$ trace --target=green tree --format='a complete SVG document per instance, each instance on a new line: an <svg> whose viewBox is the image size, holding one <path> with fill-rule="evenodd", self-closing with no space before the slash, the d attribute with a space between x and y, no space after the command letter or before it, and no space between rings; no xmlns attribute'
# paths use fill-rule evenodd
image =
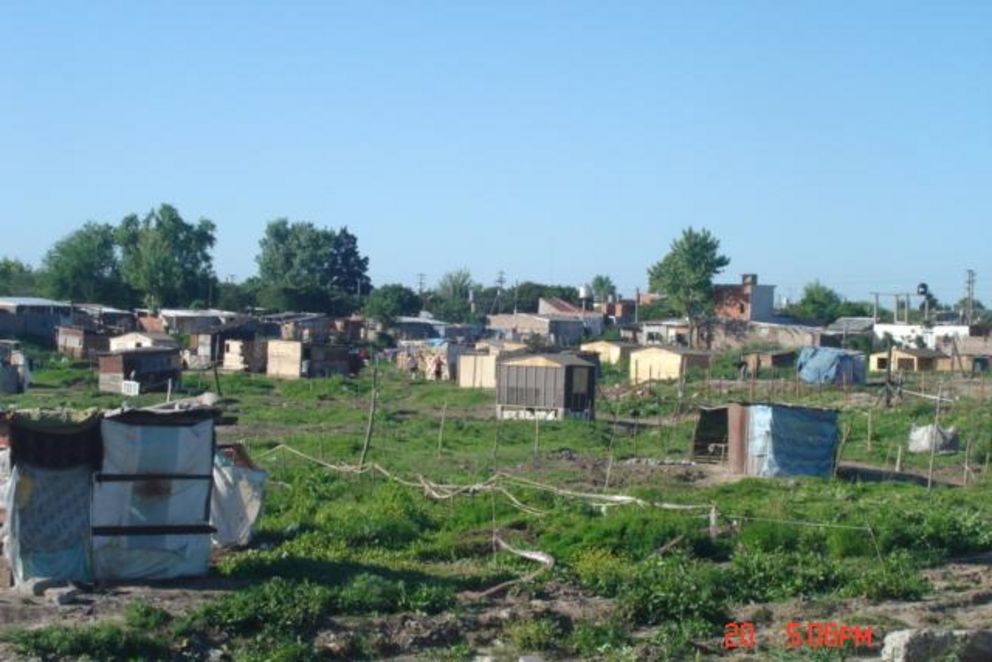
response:
<svg viewBox="0 0 992 662"><path fill-rule="evenodd" d="M612 279L606 275L599 274L594 276L589 285L591 291L596 302L603 302L608 301L610 297L616 295L617 289Z"/></svg>
<svg viewBox="0 0 992 662"><path fill-rule="evenodd" d="M16 259L8 258L0 258L0 296L30 296L39 294L38 273L27 264Z"/></svg>
<svg viewBox="0 0 992 662"><path fill-rule="evenodd" d="M112 303L123 306L131 303L128 289L121 276L114 228L110 225L90 222L56 242L47 253L43 261L47 293L54 298L82 302Z"/></svg>
<svg viewBox="0 0 992 662"><path fill-rule="evenodd" d="M157 210L152 210L142 220L133 214L123 219L116 232L117 240L121 248L121 272L126 283L141 295L145 304L152 307L186 305L194 301L208 301L215 278L213 273L211 251L215 243L215 224L209 220L201 218L196 224L185 222L175 207L163 203Z"/></svg>
<svg viewBox="0 0 992 662"><path fill-rule="evenodd" d="M428 297L429 308L436 318L453 323L465 323L477 321L477 313L473 313L470 299L481 287L473 281L470 272L466 269L459 269L444 274Z"/></svg>
<svg viewBox="0 0 992 662"><path fill-rule="evenodd" d="M421 301L417 293L401 284L385 284L373 290L365 303L364 312L368 317L378 320L388 328L398 316L416 315L421 310Z"/></svg>
<svg viewBox="0 0 992 662"><path fill-rule="evenodd" d="M518 312L525 313L535 313L538 309L538 302L540 298L560 298L576 305L579 301L577 288L569 286L543 284L529 281L525 281L516 285L506 296L511 301Z"/></svg>
<svg viewBox="0 0 992 662"><path fill-rule="evenodd" d="M367 274L368 259L359 253L356 237L345 228L336 231L326 228L319 228L308 222L291 223L286 219L278 219L269 223L260 242L260 252L256 259L259 266L259 276L264 285L259 295L259 304L271 308L321 311L336 314L348 314L359 307L362 294L370 292L371 284Z"/></svg>
<svg viewBox="0 0 992 662"><path fill-rule="evenodd" d="M728 257L719 253L719 240L706 229L697 231L690 227L684 230L681 236L672 242L669 252L663 259L648 270L649 287L652 292L664 294L667 302L676 313L689 318L690 342L695 343L696 332L701 321L711 314L713 305L713 290L712 281L730 262Z"/></svg>
<svg viewBox="0 0 992 662"><path fill-rule="evenodd" d="M813 281L804 287L802 298L788 311L792 314L807 322L818 324L828 324L837 318L837 312L843 302L841 295L818 280Z"/></svg>

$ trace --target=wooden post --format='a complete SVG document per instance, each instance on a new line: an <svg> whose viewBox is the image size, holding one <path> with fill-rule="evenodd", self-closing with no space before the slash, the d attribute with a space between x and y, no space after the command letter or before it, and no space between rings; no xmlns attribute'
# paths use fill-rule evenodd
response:
<svg viewBox="0 0 992 662"><path fill-rule="evenodd" d="M497 450L500 442L502 421L503 420L501 416L498 416L495 434L494 441L491 453L491 458L494 464L496 460L497 454Z"/></svg>
<svg viewBox="0 0 992 662"><path fill-rule="evenodd" d="M172 392L173 382L171 378L169 378L167 382L167 397L166 401L167 403L171 402L171 398Z"/></svg>
<svg viewBox="0 0 992 662"><path fill-rule="evenodd" d="M895 464L895 472L900 473L902 469L902 446L901 444L897 446L897 454Z"/></svg>
<svg viewBox="0 0 992 662"><path fill-rule="evenodd" d="M539 447L540 425L540 419L539 415L535 412L535 434L534 438L533 459L534 464L537 465L539 458Z"/></svg>
<svg viewBox="0 0 992 662"><path fill-rule="evenodd" d="M718 527L718 515L716 506L712 506L709 515L709 536L711 540L716 540L719 532Z"/></svg>
<svg viewBox="0 0 992 662"><path fill-rule="evenodd" d="M935 408L934 422L930 437L931 447L930 452L928 473L927 482L927 488L928 492L931 490L933 477L937 442L937 436L939 433L939 419L943 384L938 386Z"/></svg>
<svg viewBox="0 0 992 662"><path fill-rule="evenodd" d="M969 474L970 470L969 463L970 451L971 453L972 440L970 436L966 444L964 459L963 472L963 482L966 487L969 481Z"/></svg>
<svg viewBox="0 0 992 662"><path fill-rule="evenodd" d="M840 461L844 447L850 435L850 424L844 426L842 435L835 458L835 463L833 475L836 477L839 467Z"/></svg>
<svg viewBox="0 0 992 662"><path fill-rule="evenodd" d="M870 407L867 413L868 420L867 421L867 450L870 455L872 448L873 422L873 411Z"/></svg>
<svg viewBox="0 0 992 662"><path fill-rule="evenodd" d="M220 384L218 371L217 366L215 361L213 364L213 372L215 383L216 391L219 396L223 397L223 395Z"/></svg>
<svg viewBox="0 0 992 662"><path fill-rule="evenodd" d="M442 451L444 430L446 418L446 413L448 404L446 399L443 406L438 436L437 457L440 458Z"/></svg>
<svg viewBox="0 0 992 662"><path fill-rule="evenodd" d="M366 460L372 438L377 399L378 356L373 363L373 370L371 394L367 425L363 446L360 458L359 467L363 468Z"/></svg>

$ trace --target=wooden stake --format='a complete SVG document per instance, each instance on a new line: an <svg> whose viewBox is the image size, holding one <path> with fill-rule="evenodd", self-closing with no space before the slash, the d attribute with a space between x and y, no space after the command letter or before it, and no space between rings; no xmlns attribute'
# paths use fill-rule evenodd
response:
<svg viewBox="0 0 992 662"><path fill-rule="evenodd" d="M442 450L444 430L446 418L446 413L448 404L446 399L443 406L438 436L437 457L440 458Z"/></svg>
<svg viewBox="0 0 992 662"><path fill-rule="evenodd" d="M494 441L491 453L491 458L494 464L496 460L497 456L497 451L500 441L502 422L502 417L498 417L497 422L495 434Z"/></svg>
<svg viewBox="0 0 992 662"><path fill-rule="evenodd" d="M359 467L364 468L372 437L377 400L378 357L373 361L373 367L372 386L366 432L360 458Z"/></svg>
<svg viewBox="0 0 992 662"><path fill-rule="evenodd" d="M931 447L930 451L927 486L928 493L931 490L933 478L936 450L937 440L936 438L939 433L939 419L943 384L938 386L937 397L935 408L934 422L930 437Z"/></svg>
<svg viewBox="0 0 992 662"><path fill-rule="evenodd" d="M540 426L540 422L541 420L538 414L535 413L535 434L534 438L533 459L534 464L537 465L539 458L539 448Z"/></svg>
<svg viewBox="0 0 992 662"><path fill-rule="evenodd" d="M867 423L867 450L870 455L872 448L873 422L873 410L869 409L867 414L868 418Z"/></svg>
<svg viewBox="0 0 992 662"><path fill-rule="evenodd" d="M902 446L901 444L897 446L897 454L895 463L895 467L894 471L897 473L901 473L902 469Z"/></svg>

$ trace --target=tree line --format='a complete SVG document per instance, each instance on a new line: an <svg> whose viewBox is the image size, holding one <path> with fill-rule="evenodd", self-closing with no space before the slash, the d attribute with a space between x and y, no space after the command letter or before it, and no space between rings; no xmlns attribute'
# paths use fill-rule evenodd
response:
<svg viewBox="0 0 992 662"><path fill-rule="evenodd" d="M487 315L511 312L537 312L539 298L559 298L574 304L580 303L578 287L525 281L508 286L480 284L465 267L446 273L431 287L419 292L396 282L374 288L368 275L369 258L360 252L357 237L345 227L333 229L282 218L267 223L255 258L257 274L239 282L217 278L211 253L216 242L216 225L207 218L187 222L173 205L163 204L140 217L132 213L116 224L90 222L55 242L36 269L12 257L0 259L0 295L37 295L75 302L93 302L122 307L216 307L234 311L258 308L274 311L294 310L346 315L359 310L388 324L396 318L430 310L434 317L452 323L484 322ZM647 269L648 291L661 295L659 300L641 308L641 319L686 317L694 330L713 316L713 279L730 264L730 258L720 252L720 241L706 229L687 228L673 240L663 258ZM801 322L824 325L842 316L872 316L871 303L850 301L817 280L805 286L802 297L781 312ZM611 277L597 273L587 284L592 299L602 303L618 293ZM929 310L950 310L928 292ZM984 314L984 307L977 301L975 308Z"/></svg>

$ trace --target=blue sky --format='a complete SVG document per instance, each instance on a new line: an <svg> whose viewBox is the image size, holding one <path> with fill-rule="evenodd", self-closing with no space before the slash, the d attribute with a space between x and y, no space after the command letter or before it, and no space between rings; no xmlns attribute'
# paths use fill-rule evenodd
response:
<svg viewBox="0 0 992 662"><path fill-rule="evenodd" d="M501 268L508 277L578 284L602 271L630 294L684 226L707 227L719 237L732 262L722 281L751 271L793 297L814 277L857 299L874 289L908 291L925 279L940 300L958 300L967 267L978 270L978 295L992 304L992 2L497 2L135 3L0 2L0 254L37 263L50 243L87 220L111 221L171 201L187 218L208 217L220 228L215 260L218 275L250 276L264 223L279 216L350 228L370 258L373 281L415 284L418 271L433 281L447 270L467 266L479 281L491 283Z"/></svg>

